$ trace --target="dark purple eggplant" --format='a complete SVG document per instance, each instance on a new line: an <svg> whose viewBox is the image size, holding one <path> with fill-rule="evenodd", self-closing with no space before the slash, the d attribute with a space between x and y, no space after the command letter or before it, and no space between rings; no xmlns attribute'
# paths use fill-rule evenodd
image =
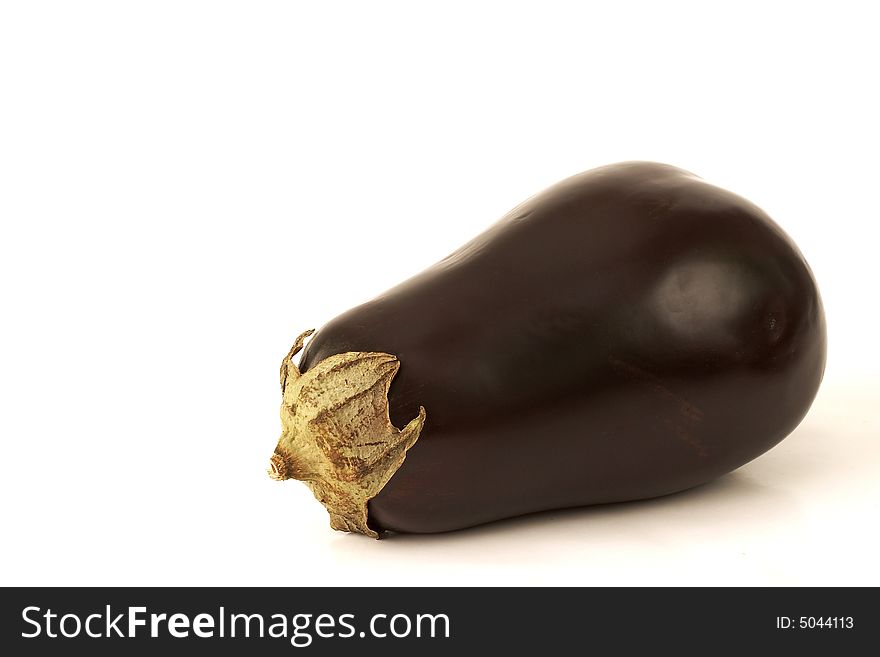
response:
<svg viewBox="0 0 880 657"><path fill-rule="evenodd" d="M307 343L298 369L291 360L303 345L302 335L282 364L283 434L272 460L273 477L303 479L330 511L332 527L376 536L384 530L424 533L452 530L537 511L656 497L697 486L738 468L774 446L795 428L809 409L824 374L827 327L812 272L792 240L758 206L668 164L633 162L602 167L572 177L527 200L472 241L422 273L330 321Z"/></svg>

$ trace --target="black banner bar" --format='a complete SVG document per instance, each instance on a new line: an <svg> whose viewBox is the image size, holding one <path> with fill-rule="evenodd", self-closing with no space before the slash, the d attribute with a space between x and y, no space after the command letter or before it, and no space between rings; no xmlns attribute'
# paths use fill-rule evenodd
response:
<svg viewBox="0 0 880 657"><path fill-rule="evenodd" d="M640 588L508 588L504 589L416 588L8 588L2 590L2 645L5 654L64 654L81 649L91 655L118 655L134 649L161 650L162 655L193 654L193 650L324 655L380 651L385 655L442 655L455 650L487 648L519 654L595 653L600 650L624 654L649 646L678 654L740 648L767 655L770 650L818 650L833 654L856 654L862 646L877 645L880 609L873 589L813 588L780 589Z"/></svg>

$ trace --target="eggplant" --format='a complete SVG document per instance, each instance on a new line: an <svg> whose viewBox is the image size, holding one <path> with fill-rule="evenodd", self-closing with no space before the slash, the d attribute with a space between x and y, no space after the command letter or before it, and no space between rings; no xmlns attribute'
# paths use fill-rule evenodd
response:
<svg viewBox="0 0 880 657"><path fill-rule="evenodd" d="M728 473L762 454L792 432L808 411L823 377L826 357L826 326L821 300L810 268L792 240L757 206L682 169L658 163L627 162L594 169L566 179L524 202L476 238L420 274L331 320L310 339L297 366L292 362L310 331L299 337L281 365L283 434L271 459L271 476L304 480L330 513L332 527L376 537L383 531L421 533L444 532L539 511L651 498L689 489Z"/></svg>

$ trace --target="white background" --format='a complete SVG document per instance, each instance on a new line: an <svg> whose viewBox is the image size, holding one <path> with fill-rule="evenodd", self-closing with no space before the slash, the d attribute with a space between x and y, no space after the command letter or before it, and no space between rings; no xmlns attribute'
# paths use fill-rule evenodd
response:
<svg viewBox="0 0 880 657"><path fill-rule="evenodd" d="M878 314L878 24L868 2L436 3L152 2L8 2L0 10L0 332L2 584L406 584L880 584L877 557L880 546L880 358L877 346ZM656 501L546 514L439 536L396 536L380 542L330 531L325 511L299 482L273 483L264 471L279 434L277 365L294 337L428 266L471 238L524 198L574 172L632 158L680 165L763 206L796 240L816 273L827 309L830 343L827 377L810 415L781 446L712 485Z"/></svg>

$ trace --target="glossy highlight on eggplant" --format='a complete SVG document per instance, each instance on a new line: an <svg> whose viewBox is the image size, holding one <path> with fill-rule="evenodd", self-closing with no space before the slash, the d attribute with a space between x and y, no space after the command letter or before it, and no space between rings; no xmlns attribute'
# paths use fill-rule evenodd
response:
<svg viewBox="0 0 880 657"><path fill-rule="evenodd" d="M377 367L376 354L388 355L381 374L363 379L373 401L365 406L360 388L332 407L347 408L347 422L361 433L350 439L340 423L304 419L273 460L284 468L317 441L321 460L335 464L330 476L320 465L302 466L301 476L323 502L331 495L319 476L355 481L378 462L386 469L356 501L364 522L336 518L333 527L375 535L385 531L426 533L448 531L538 511L657 497L699 485L733 470L764 453L793 431L809 409L823 377L826 354L826 330L822 304L811 270L791 239L759 207L684 170L663 164L631 162L602 167L573 176L528 199L463 247L418 275L326 323L305 346L299 366L303 377L326 361L325 370L347 377L334 360L356 353ZM365 438L378 425L399 452L394 462ZM323 372L308 382L312 400L331 375ZM417 440L400 438L421 417ZM281 417L296 411L298 402L287 398ZM381 420L390 416L391 431Z"/></svg>

